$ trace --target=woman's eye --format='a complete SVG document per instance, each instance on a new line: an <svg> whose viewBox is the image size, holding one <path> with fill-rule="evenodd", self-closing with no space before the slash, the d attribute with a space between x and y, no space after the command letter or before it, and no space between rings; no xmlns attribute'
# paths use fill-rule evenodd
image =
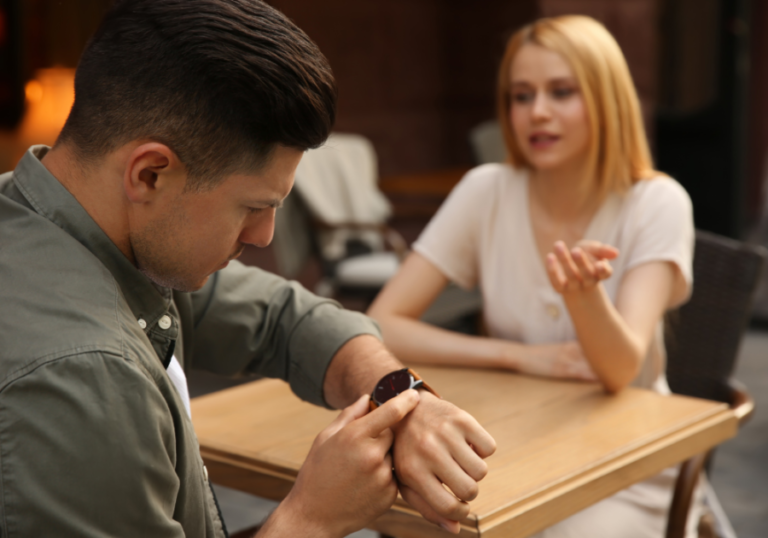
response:
<svg viewBox="0 0 768 538"><path fill-rule="evenodd" d="M552 94L555 98L560 99L567 98L575 93L575 89L568 87L561 88L556 88L552 90Z"/></svg>
<svg viewBox="0 0 768 538"><path fill-rule="evenodd" d="M534 95L532 92L517 92L513 94L513 100L518 103L527 103L533 101Z"/></svg>
<svg viewBox="0 0 768 538"><path fill-rule="evenodd" d="M248 211L250 214L254 214L259 212L263 210L262 208L248 207Z"/></svg>

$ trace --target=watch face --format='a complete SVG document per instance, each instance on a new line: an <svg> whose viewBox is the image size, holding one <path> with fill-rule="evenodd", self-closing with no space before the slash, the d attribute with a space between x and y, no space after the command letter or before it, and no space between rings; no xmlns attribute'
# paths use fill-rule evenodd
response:
<svg viewBox="0 0 768 538"><path fill-rule="evenodd" d="M380 405L408 389L412 387L412 378L410 373L405 369L390 373L380 380L373 393L374 400Z"/></svg>

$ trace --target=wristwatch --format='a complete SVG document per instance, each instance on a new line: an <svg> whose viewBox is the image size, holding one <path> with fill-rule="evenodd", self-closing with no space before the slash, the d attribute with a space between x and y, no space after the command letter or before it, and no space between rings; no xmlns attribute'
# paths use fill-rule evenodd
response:
<svg viewBox="0 0 768 538"><path fill-rule="evenodd" d="M370 410L374 409L403 392L409 389L423 388L440 398L439 394L425 382L421 378L415 371L409 368L404 368L385 375L377 384L371 396L370 403Z"/></svg>

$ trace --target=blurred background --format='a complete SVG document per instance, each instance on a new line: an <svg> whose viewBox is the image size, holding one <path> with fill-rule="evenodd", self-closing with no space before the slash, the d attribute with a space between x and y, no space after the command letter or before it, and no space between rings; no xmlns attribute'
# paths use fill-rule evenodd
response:
<svg viewBox="0 0 768 538"><path fill-rule="evenodd" d="M406 244L413 241L463 172L479 161L469 141L472 129L494 118L497 69L507 39L514 30L538 17L571 13L587 14L603 22L623 48L638 90L657 168L676 178L693 198L696 227L748 242L768 244L768 1L759 0L272 0L268 2L289 16L319 45L334 69L339 89L338 132L361 134L370 140L375 152L380 188L393 207L389 224L404 237ZM53 144L73 99L72 80L80 53L111 2L107 0L0 0L0 171L11 170L30 144ZM768 537L768 424L759 408L756 419L720 450L713 480L739 537ZM763 364L768 353L768 336L760 330L768 318L768 292L762 291L739 366L759 403L768 390L768 374ZM315 254L290 271L285 270L271 248L247 250L242 260L297 279L314 290L327 270ZM370 298L341 297L351 308L364 308Z"/></svg>
<svg viewBox="0 0 768 538"><path fill-rule="evenodd" d="M762 218L768 144L768 105L763 98L768 88L768 4L755 0L489 0L478 2L456 0L273 0L269 2L289 16L315 40L333 65L340 91L337 131L363 134L374 143L382 178L474 165L468 138L469 129L494 116L494 93L497 68L506 38L517 28L543 14L586 13L602 21L616 37L627 58L640 95L658 167L678 179L693 197L698 227L733 237L745 237ZM111 0L0 0L0 169L11 169L28 143L53 141L70 99L71 74L88 39L97 26Z"/></svg>

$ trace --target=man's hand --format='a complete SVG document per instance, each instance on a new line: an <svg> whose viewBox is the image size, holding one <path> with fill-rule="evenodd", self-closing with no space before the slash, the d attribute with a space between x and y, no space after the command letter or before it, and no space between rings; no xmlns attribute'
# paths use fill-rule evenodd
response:
<svg viewBox="0 0 768 538"><path fill-rule="evenodd" d="M365 395L348 407L324 430L317 436L291 491L262 529L258 536L281 537L311 536L315 538L340 538L362 528L390 508L397 496L397 485L392 472L392 461L389 453L393 439L392 427L404 419L419 403L420 394L414 390L408 390L368 414L369 398Z"/></svg>
<svg viewBox="0 0 768 538"><path fill-rule="evenodd" d="M487 474L487 467L483 459L495 452L495 441L468 413L422 389L420 403L402 421L392 428L395 434L393 449L395 471L401 496L428 520L454 533L459 532L459 521L465 518L470 510L467 502L475 498L478 491L477 482ZM362 335L347 342L336 354L328 369L324 383L325 400L332 405L341 407L363 392L370 395L377 381L386 374L404 368L374 336ZM442 484L446 485L455 495L448 492Z"/></svg>
<svg viewBox="0 0 768 538"><path fill-rule="evenodd" d="M471 415L425 391L421 391L421 402L405 419L393 428L395 432L394 451L394 465L401 496L428 520L456 534L460 529L459 522L469 515L469 504L478 494L478 482L487 474L487 464L482 460L495 452L496 445L494 440ZM443 483L449 488L453 495L444 488Z"/></svg>

